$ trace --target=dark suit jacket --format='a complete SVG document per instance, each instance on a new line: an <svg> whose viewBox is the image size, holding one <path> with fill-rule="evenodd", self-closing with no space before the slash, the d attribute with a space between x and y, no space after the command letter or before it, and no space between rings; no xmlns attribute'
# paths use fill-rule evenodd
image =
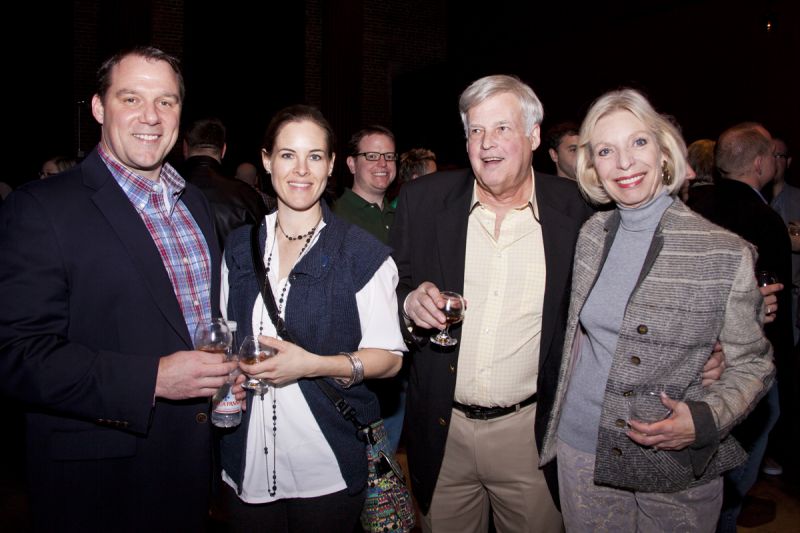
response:
<svg viewBox="0 0 800 533"><path fill-rule="evenodd" d="M773 345L780 381L793 345L791 314L791 244L786 228L780 216L747 184L729 179L720 179L712 188L713 192L704 196L689 204L691 208L713 222L735 233L756 246L758 254L756 270L766 270L774 273L786 288L777 295L779 309L775 321L765 326L765 334Z"/></svg>
<svg viewBox="0 0 800 533"><path fill-rule="evenodd" d="M193 156L186 160L181 175L189 182L198 187L206 197L212 208L214 215L214 221L220 249L224 249L225 240L230 232L234 229L244 225L254 225L260 222L267 213L267 207L255 189L241 181L225 176L221 164L215 159L208 156Z"/></svg>
<svg viewBox="0 0 800 533"><path fill-rule="evenodd" d="M32 511L36 530L81 531L196 531L201 529L207 510L210 469L210 434L207 400L153 401L159 357L192 347L192 341L170 281L154 242L137 212L95 151L80 165L52 179L29 184L14 193L0 210L0 371L0 392L27 405L28 468ZM198 190L188 185L181 198L206 236L212 258L212 313L219 309L219 258L209 206Z"/></svg>
<svg viewBox="0 0 800 533"><path fill-rule="evenodd" d="M430 281L442 290L463 291L468 215L475 177L469 169L434 174L417 179L402 188L394 222L390 234L390 244L395 251L393 256L399 270L398 301L401 306L408 294L424 281ZM536 196L542 227L547 272L543 311L540 353L530 355L539 358L538 401L535 437L540 447L554 398L564 337L574 247L580 227L592 211L580 196L573 181L536 172L535 177ZM442 352L429 342L412 353L406 420L407 449L414 492L423 512L427 513L442 463L454 396L459 344L451 351ZM458 325L450 329L459 339L461 331ZM554 479L548 476L552 492Z"/></svg>

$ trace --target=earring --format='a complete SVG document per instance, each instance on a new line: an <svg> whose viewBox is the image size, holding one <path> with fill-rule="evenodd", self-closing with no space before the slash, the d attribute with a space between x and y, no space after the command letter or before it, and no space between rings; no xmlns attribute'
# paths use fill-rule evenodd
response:
<svg viewBox="0 0 800 533"><path fill-rule="evenodd" d="M662 181L664 185L668 186L673 183L673 177L669 168L665 159L662 163Z"/></svg>

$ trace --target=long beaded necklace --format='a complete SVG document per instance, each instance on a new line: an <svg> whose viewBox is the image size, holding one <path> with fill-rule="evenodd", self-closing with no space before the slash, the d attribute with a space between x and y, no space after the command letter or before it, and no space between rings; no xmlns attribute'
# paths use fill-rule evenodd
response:
<svg viewBox="0 0 800 533"><path fill-rule="evenodd" d="M273 448L272 481L272 486L267 488L269 496L274 497L277 492L276 453L277 419L276 404L276 392L275 387L270 387L272 398L272 426ZM305 238L305 242L302 247L295 262L295 266L304 255L322 218L306 233L295 236L288 236L281 226L276 213L275 229L280 229L285 238L290 241L299 240ZM267 420L264 419L266 411L262 405L262 434L264 442L265 465L269 476L269 451L267 441ZM266 294L273 252L278 239L277 231L274 231L272 245L267 259L263 294ZM277 320L281 320L280 316L283 309L284 300L289 283L288 276L280 295L277 306ZM259 335L263 335L263 318L264 306L262 306L259 323ZM261 401L264 402L264 391L260 396Z"/></svg>

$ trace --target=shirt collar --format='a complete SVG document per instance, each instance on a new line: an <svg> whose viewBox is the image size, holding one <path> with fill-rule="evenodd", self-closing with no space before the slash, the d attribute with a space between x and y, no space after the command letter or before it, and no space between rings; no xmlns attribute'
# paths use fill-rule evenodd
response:
<svg viewBox="0 0 800 533"><path fill-rule="evenodd" d="M764 203L769 204L769 203L765 198L759 189L756 188L751 186L751 188L759 197Z"/></svg>
<svg viewBox="0 0 800 533"><path fill-rule="evenodd" d="M365 208L373 205L377 205L366 200L356 193L350 188L346 188L341 198L346 200L360 208ZM389 204L389 203L384 195L382 206L380 206L382 211L385 212L388 210L393 210Z"/></svg>
<svg viewBox="0 0 800 533"><path fill-rule="evenodd" d="M162 165L158 180L154 181L137 174L119 163L116 159L104 149L101 142L97 149L99 154L114 178L137 209L142 210L149 204L152 193L163 194L166 187L165 201L168 198L168 204L171 209L185 188L186 182L172 166L166 162Z"/></svg>
<svg viewBox="0 0 800 533"><path fill-rule="evenodd" d="M535 185L535 179L533 178L534 172L532 168L531 170L532 182L531 193L527 203L513 209L519 211L526 209L529 209L533 216L538 222L539 219L536 208ZM482 205L478 196L478 184L476 179L473 184L473 190L470 205L469 214L472 214L475 208Z"/></svg>

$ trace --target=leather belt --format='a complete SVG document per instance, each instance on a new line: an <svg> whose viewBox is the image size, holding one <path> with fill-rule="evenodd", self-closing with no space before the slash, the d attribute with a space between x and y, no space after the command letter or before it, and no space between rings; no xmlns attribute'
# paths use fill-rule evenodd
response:
<svg viewBox="0 0 800 533"><path fill-rule="evenodd" d="M532 396L514 405L505 407L486 407L462 404L457 402L453 402L453 407L464 413L467 418L472 419L487 420L497 418L518 411L522 408L532 404L537 401L537 395L535 392Z"/></svg>

